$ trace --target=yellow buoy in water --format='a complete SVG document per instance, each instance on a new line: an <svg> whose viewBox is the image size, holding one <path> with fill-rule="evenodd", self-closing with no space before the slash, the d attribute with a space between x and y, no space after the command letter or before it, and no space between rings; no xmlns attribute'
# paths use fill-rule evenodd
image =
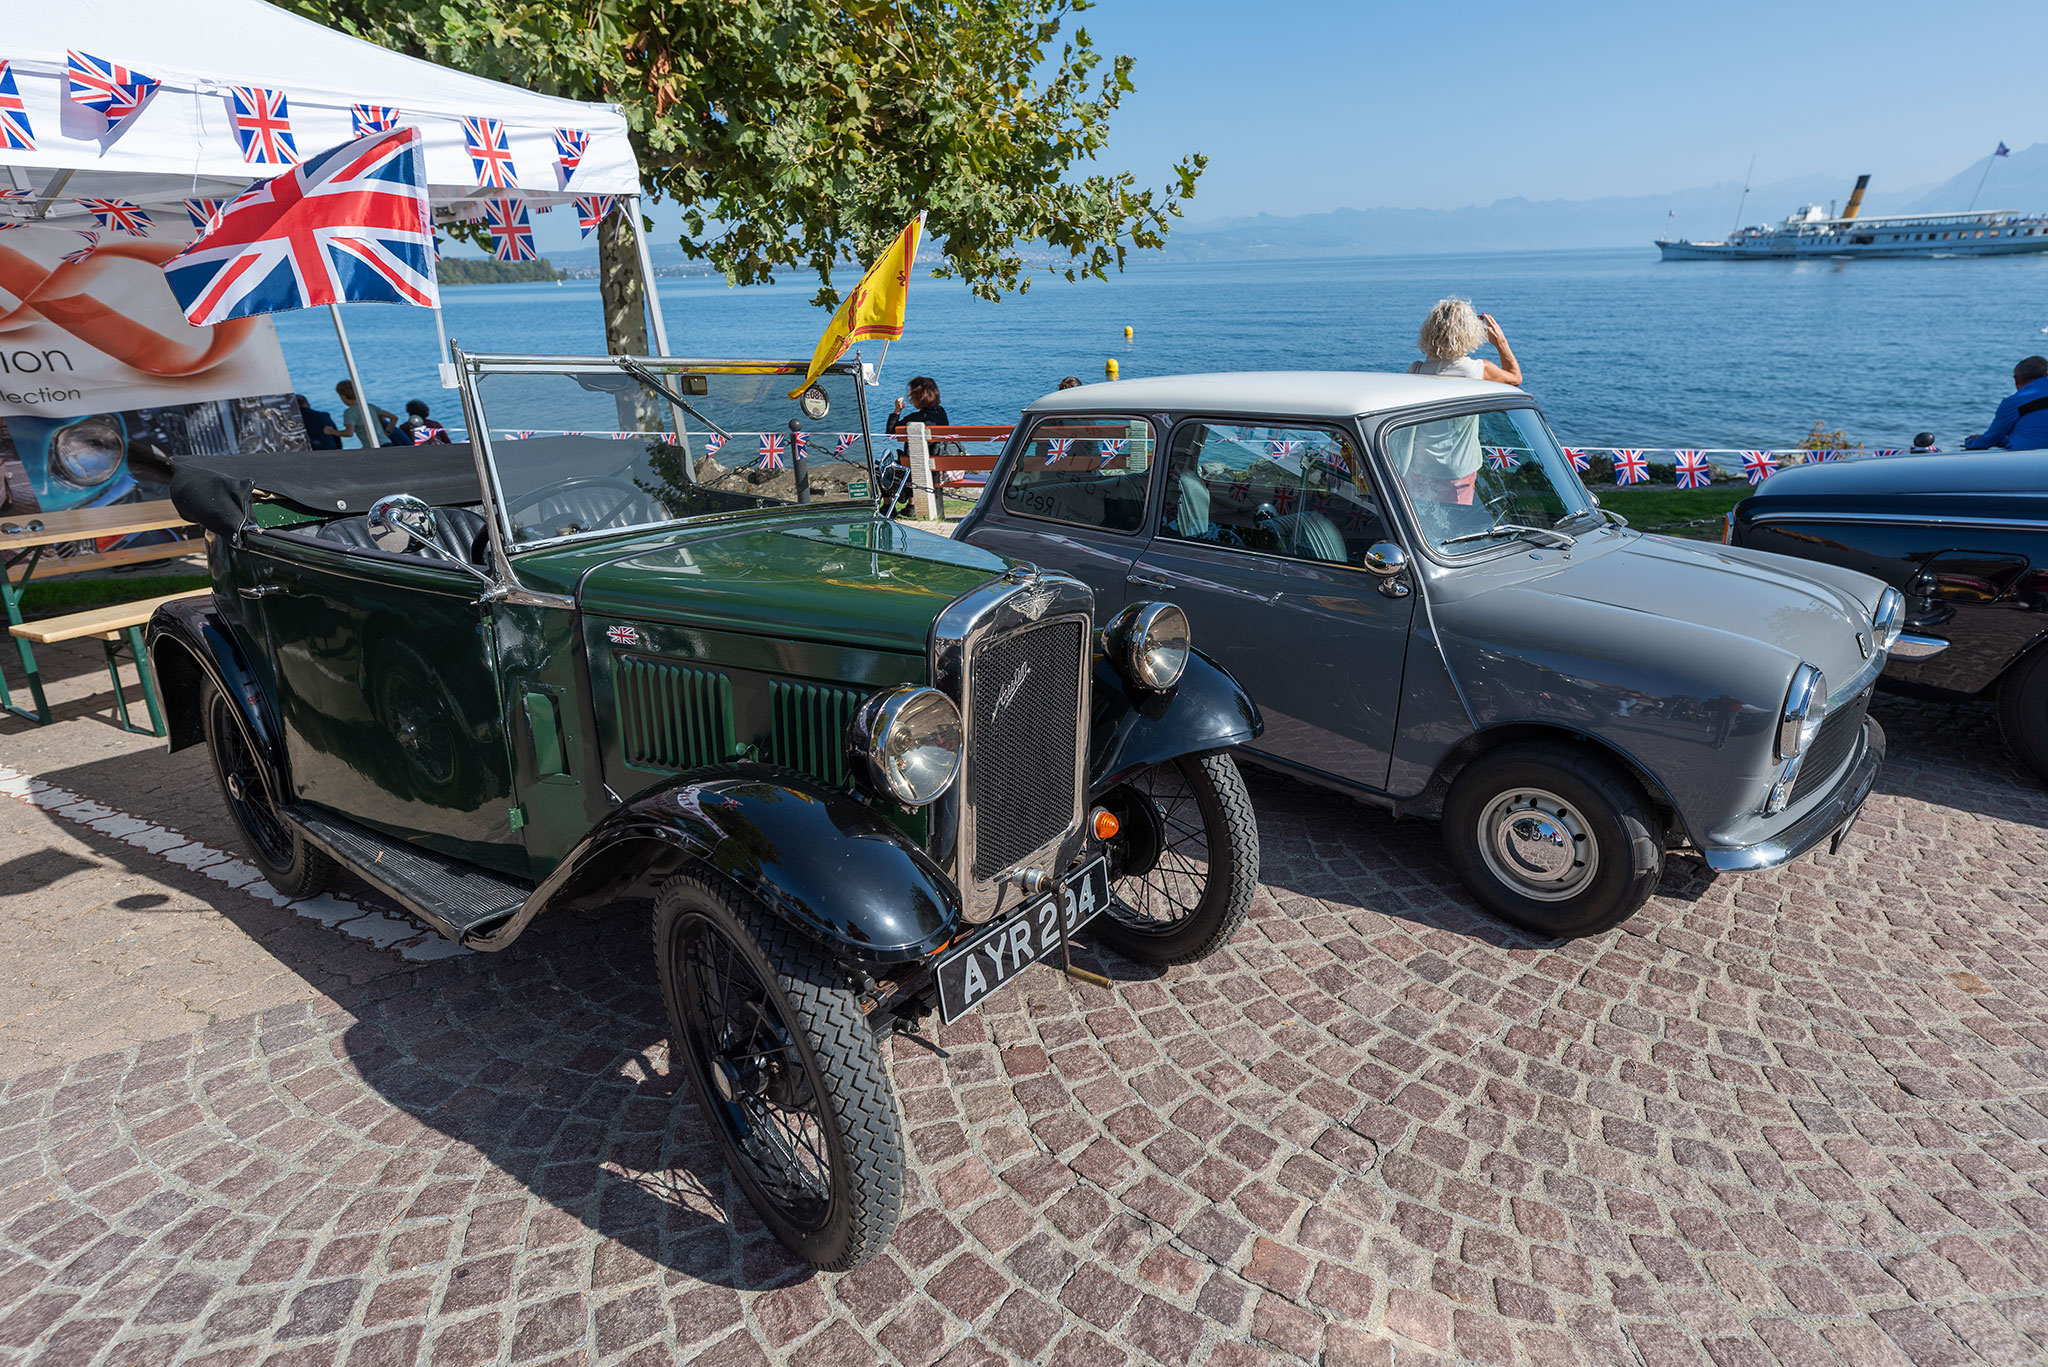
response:
<svg viewBox="0 0 2048 1367"><path fill-rule="evenodd" d="M1107 378L1113 380L1118 378L1119 368L1117 360L1113 357L1107 359L1104 367Z"/></svg>
<svg viewBox="0 0 2048 1367"><path fill-rule="evenodd" d="M1127 325L1123 330L1123 334L1127 341L1134 337L1134 330L1132 326Z"/></svg>

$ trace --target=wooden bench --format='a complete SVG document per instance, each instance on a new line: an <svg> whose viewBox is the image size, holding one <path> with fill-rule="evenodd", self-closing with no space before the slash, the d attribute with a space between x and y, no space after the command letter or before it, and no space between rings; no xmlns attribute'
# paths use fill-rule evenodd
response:
<svg viewBox="0 0 2048 1367"><path fill-rule="evenodd" d="M32 573L38 578L90 572L128 565L147 563L205 554L205 541L197 539L186 539L150 545L62 557L44 556L34 565L16 565L9 568L9 580L17 584L26 581Z"/></svg>
<svg viewBox="0 0 2048 1367"><path fill-rule="evenodd" d="M96 608L62 616L38 619L9 627L11 634L28 642L45 645L92 637L102 641L122 727L131 732L138 730L132 723L118 671L119 653L124 642L131 649L152 723L151 734L159 737L166 735L158 693L141 630L159 606L180 600L208 595L210 589L200 589Z"/></svg>

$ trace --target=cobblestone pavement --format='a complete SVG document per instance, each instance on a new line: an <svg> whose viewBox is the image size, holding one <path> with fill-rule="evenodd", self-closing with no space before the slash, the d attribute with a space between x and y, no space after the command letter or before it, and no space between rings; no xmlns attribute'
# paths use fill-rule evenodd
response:
<svg viewBox="0 0 2048 1367"><path fill-rule="evenodd" d="M45 733L0 728L0 762L55 786L0 799L5 859L41 838L94 866L0 902L29 926L105 922L108 963L127 953L113 875L162 892L234 974L268 971L264 1010L190 1008L214 1019L103 1053L83 1047L0 1086L0 1356L40 1363L762 1362L1325 1363L2021 1363L2048 1358L2048 938L2043 929L2048 796L2003 760L1989 711L1880 701L1894 758L1845 850L1764 875L1713 880L1677 862L1653 904L1619 931L1572 944L1531 940L1478 915L1448 877L1430 830L1279 780L1256 778L1266 881L1247 930L1209 962L1160 974L1109 960L1110 992L1035 971L943 1034L946 1061L898 1040L892 1062L915 1162L903 1225L889 1253L855 1274L819 1277L792 1267L737 1196L693 1107L672 1096L641 910L545 919L509 952L418 964L110 834L90 802L229 848L204 764L98 734L85 714ZM46 1055L63 1043L22 1018Z"/></svg>

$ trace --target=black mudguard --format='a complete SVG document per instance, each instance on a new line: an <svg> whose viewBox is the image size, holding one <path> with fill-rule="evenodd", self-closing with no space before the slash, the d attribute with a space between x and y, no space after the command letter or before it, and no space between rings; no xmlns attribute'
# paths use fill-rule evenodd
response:
<svg viewBox="0 0 2048 1367"><path fill-rule="evenodd" d="M537 911L549 894L594 872L611 883L617 874L662 875L694 866L730 880L768 907L806 929L842 959L875 965L923 959L945 940L960 923L958 898L945 874L908 836L871 809L836 791L810 785L793 772L750 764L704 778L687 777L636 798L610 815L566 860L528 906ZM617 860L627 845L640 845L632 867L605 878L603 860ZM668 857L648 860L646 845L666 846ZM526 916L493 937L516 935Z"/></svg>
<svg viewBox="0 0 2048 1367"><path fill-rule="evenodd" d="M1184 755L1204 753L1243 744L1262 734L1264 724L1255 703L1229 673L1196 650L1174 689L1157 691L1131 687L1111 664L1098 656L1094 666L1089 782L1092 797L1146 768Z"/></svg>
<svg viewBox="0 0 2048 1367"><path fill-rule="evenodd" d="M203 700L208 679L234 701L252 751L262 765L274 801L289 800L290 788L284 781L281 735L245 654L210 599L187 599L159 606L147 626L146 640L165 711L170 751L175 752L204 741Z"/></svg>

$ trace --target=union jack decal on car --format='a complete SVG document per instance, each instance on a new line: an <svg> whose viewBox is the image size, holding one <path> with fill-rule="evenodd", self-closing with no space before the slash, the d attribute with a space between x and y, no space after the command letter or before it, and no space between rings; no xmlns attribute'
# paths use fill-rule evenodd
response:
<svg viewBox="0 0 2048 1367"><path fill-rule="evenodd" d="M607 637L613 645L636 646L641 642L637 628L629 625L613 625L607 628Z"/></svg>

